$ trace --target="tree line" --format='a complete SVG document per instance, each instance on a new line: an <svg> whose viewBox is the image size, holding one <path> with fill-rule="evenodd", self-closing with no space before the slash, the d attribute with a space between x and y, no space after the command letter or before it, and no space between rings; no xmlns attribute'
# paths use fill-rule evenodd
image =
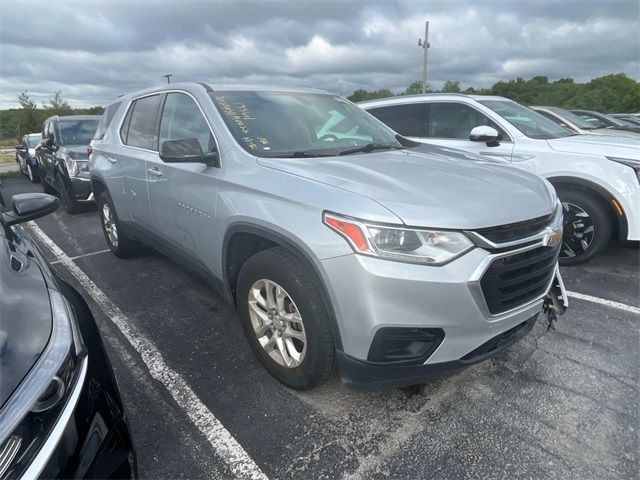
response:
<svg viewBox="0 0 640 480"><path fill-rule="evenodd" d="M87 108L73 108L62 96L62 91L55 92L50 99L39 107L37 103L31 99L27 91L23 91L16 97L21 107L0 111L0 142L4 144L10 144L15 141L20 139L24 134L40 132L45 119L54 115L79 115L100 114L104 111L104 107L98 106Z"/></svg>
<svg viewBox="0 0 640 480"><path fill-rule="evenodd" d="M609 113L640 113L640 83L621 73L596 78L586 83L576 83L572 78L562 78L551 83L547 76L536 76L527 80L520 78L498 82L488 88L475 88L470 86L463 90L460 82L456 80L447 80L440 91L427 88L427 92L440 92L494 95L504 96L524 105L538 105L557 106L569 109L577 108L594 110ZM41 108L29 97L28 92L22 91L17 98L21 108L0 111L0 142L9 143L27 133L40 132L45 119L52 115L102 114L104 108L100 106L85 108L73 108L62 96L61 91L55 92L48 102L42 104ZM415 81L402 91L395 93L386 88L370 91L358 88L348 98L355 102L398 95L418 94L422 92L422 81Z"/></svg>
<svg viewBox="0 0 640 480"><path fill-rule="evenodd" d="M455 80L447 80L440 91L427 88L428 93L457 93L504 96L524 105L556 106L568 109L586 109L609 113L640 113L640 83L621 73L596 78L586 83L576 83L572 78L562 78L556 81L550 82L547 76L536 76L528 80L521 78L498 82L488 88L475 88L471 86L463 90L460 82ZM355 102L398 95L418 94L422 92L422 81L416 81L400 92L395 93L387 89L369 91L359 88L348 98Z"/></svg>

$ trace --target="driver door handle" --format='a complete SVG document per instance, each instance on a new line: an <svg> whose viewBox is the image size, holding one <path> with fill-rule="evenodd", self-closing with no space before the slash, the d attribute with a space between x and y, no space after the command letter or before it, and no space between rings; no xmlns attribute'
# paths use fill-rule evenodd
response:
<svg viewBox="0 0 640 480"><path fill-rule="evenodd" d="M107 159L110 163L114 164L118 162L118 159L114 157L107 157Z"/></svg>
<svg viewBox="0 0 640 480"><path fill-rule="evenodd" d="M158 177L163 175L163 172L156 167L152 167L147 169L147 172L151 175Z"/></svg>

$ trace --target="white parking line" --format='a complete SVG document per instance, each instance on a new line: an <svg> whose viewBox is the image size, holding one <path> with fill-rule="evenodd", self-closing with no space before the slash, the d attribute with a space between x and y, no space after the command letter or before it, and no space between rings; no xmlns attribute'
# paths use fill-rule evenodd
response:
<svg viewBox="0 0 640 480"><path fill-rule="evenodd" d="M105 249L99 251L87 253L72 257L68 257L71 259L69 260L74 260L84 258L86 257L104 253L109 252L110 252L110 249ZM62 263L62 261L60 260L56 260L49 263L54 264Z"/></svg>
<svg viewBox="0 0 640 480"><path fill-rule="evenodd" d="M640 316L640 308L633 306L597 297L589 295L571 291L567 291L567 296L578 299L592 302L607 306L635 314Z"/></svg>
<svg viewBox="0 0 640 480"><path fill-rule="evenodd" d="M225 462L236 477L241 479L266 480L266 476L232 435L202 402L181 375L166 365L159 350L128 320L122 312L76 264L31 220L28 224L32 232L46 245L61 264L65 266L107 316L118 328L134 349L138 351L153 378L165 386L176 402L186 413L196 427L202 432L221 459Z"/></svg>

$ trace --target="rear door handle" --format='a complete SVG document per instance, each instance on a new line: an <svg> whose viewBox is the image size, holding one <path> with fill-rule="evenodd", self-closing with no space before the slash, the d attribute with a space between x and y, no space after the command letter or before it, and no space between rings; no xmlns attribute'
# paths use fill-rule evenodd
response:
<svg viewBox="0 0 640 480"><path fill-rule="evenodd" d="M163 175L163 172L158 169L159 168L154 167L152 168L147 169L147 172L151 175L158 177Z"/></svg>
<svg viewBox="0 0 640 480"><path fill-rule="evenodd" d="M107 157L107 159L110 163L114 164L118 162L118 159L113 157Z"/></svg>

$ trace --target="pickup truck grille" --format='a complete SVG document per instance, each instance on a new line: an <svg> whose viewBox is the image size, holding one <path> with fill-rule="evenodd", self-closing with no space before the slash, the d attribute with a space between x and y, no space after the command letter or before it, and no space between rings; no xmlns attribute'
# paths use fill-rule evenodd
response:
<svg viewBox="0 0 640 480"><path fill-rule="evenodd" d="M560 248L560 244L554 247L547 247L543 246L519 253L498 258L493 261L482 277L480 283L485 300L490 313L496 315L525 304L544 294L552 279Z"/></svg>
<svg viewBox="0 0 640 480"><path fill-rule="evenodd" d="M534 235L542 231L546 226L550 224L553 219L554 213L529 220L499 226L480 229L474 231L493 243L502 243L520 240Z"/></svg>

